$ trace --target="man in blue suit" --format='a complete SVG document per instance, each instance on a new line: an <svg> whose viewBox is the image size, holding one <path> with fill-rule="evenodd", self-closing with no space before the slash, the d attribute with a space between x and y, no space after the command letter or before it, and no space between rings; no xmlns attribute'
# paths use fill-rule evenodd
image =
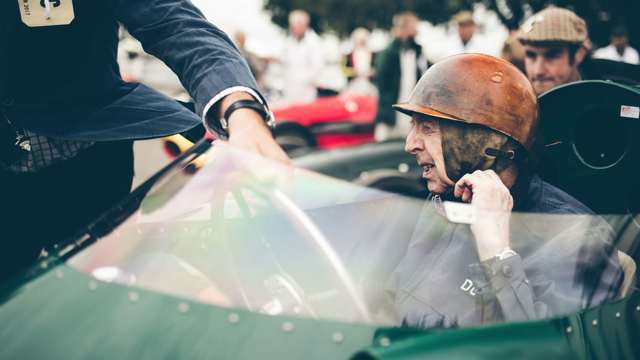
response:
<svg viewBox="0 0 640 360"><path fill-rule="evenodd" d="M270 113L245 62L226 34L207 21L199 10L188 0L13 0L0 3L0 185L1 212L3 218L0 263L0 279L34 260L41 248L69 236L129 192L133 174L132 141L183 132L204 121L206 127L231 143L279 161L288 162L288 158L272 138L269 128ZM146 51L163 60L177 74L195 102L197 115L144 85L126 83L121 79L116 59L119 22L143 44Z"/></svg>

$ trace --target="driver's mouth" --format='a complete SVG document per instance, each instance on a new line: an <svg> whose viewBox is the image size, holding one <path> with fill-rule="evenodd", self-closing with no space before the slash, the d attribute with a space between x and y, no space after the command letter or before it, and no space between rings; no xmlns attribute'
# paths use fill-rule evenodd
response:
<svg viewBox="0 0 640 360"><path fill-rule="evenodd" d="M421 165L423 169L422 177L425 178L427 178L431 173L431 171L436 167L434 166L436 165L428 163L430 164L423 164Z"/></svg>

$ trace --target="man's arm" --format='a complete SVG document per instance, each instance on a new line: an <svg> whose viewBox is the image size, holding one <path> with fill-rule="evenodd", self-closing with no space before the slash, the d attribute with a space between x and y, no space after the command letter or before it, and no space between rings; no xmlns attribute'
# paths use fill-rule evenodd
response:
<svg viewBox="0 0 640 360"><path fill-rule="evenodd" d="M494 258L484 262L475 273L478 280L473 281L484 290L482 313L487 321L513 321L545 318L557 316L600 305L608 301L616 299L619 294L623 274L614 241L614 233L606 221L595 215L571 215L565 214L546 217L536 225L530 224L537 222L528 216L524 219L535 232L536 250L528 255L529 270L538 274L528 278L525 274L522 259L515 255L502 260Z"/></svg>
<svg viewBox="0 0 640 360"><path fill-rule="evenodd" d="M510 218L513 201L507 189L495 172L488 170L465 175L456 184L454 195L471 204L476 221L470 226L475 239L481 264L476 266L473 282L481 289L480 309L483 321L521 321L560 315L567 311L576 311L598 305L615 298L619 290L622 274L614 244L612 231L606 221L594 215L584 215L580 217L565 216L554 220L562 223L562 232L556 233L552 219L547 219L540 230L542 236L536 245L543 254L538 256L562 258L562 263L539 260L539 266L552 266L557 273L539 280L547 283L547 287L532 283L526 276L522 259L510 249ZM544 253L543 248L554 253Z"/></svg>
<svg viewBox="0 0 640 360"><path fill-rule="evenodd" d="M205 124L217 121L230 105L237 99L255 99L264 103L264 100L257 90L257 86L247 64L226 34L206 20L200 11L189 0L111 0L111 5L116 18L124 24L132 35L140 40L145 50L163 61L176 73L196 104L196 110L206 120ZM230 142L274 159L287 162L289 160L273 139L262 118L252 110L242 109L234 112L228 120ZM233 88L234 92L221 97L218 95Z"/></svg>
<svg viewBox="0 0 640 360"><path fill-rule="evenodd" d="M515 254L504 259L496 258L484 261L480 264L473 264L470 269L471 279L477 287L477 291L481 301L477 303L482 323L523 321L546 317L546 307L541 304L536 304L532 287L524 271L524 264L519 255Z"/></svg>
<svg viewBox="0 0 640 360"><path fill-rule="evenodd" d="M479 295L482 300L478 305L482 322L511 321L521 321L535 319L537 315L534 305L534 295L524 271L524 266L521 257L510 249L510 219L513 206L513 199L508 188L504 184L498 175L493 170L479 171L465 175L455 184L454 195L464 202L471 203L474 221L471 225L471 231L475 238L478 254L481 264L473 265L471 269L472 279L479 289Z"/></svg>

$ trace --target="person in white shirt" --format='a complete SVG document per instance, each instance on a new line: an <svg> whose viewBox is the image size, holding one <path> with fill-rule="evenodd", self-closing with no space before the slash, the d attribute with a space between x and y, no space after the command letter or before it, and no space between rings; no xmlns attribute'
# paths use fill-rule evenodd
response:
<svg viewBox="0 0 640 360"><path fill-rule="evenodd" d="M366 28L360 27L353 31L351 36L353 44L353 50L347 55L345 67L347 76L351 80L358 78L362 78L371 79L374 72L373 66L374 62L374 53L368 46L370 33Z"/></svg>
<svg viewBox="0 0 640 360"><path fill-rule="evenodd" d="M453 19L457 26L458 36L454 36L448 41L447 45L446 56L450 56L465 53L487 53L483 40L476 33L477 27L473 18L473 14L469 11L461 11L453 17Z"/></svg>
<svg viewBox="0 0 640 360"><path fill-rule="evenodd" d="M595 58L604 59L628 63L637 65L640 64L640 59L637 51L628 45L628 37L626 29L622 27L617 27L612 30L610 41L611 41L610 45L599 49L595 51L593 57Z"/></svg>
<svg viewBox="0 0 640 360"><path fill-rule="evenodd" d="M309 29L310 18L307 12L300 10L294 10L289 15L289 27L290 35L287 39L284 49L284 53L280 60L284 70L284 87L283 92L284 100L288 102L311 102L315 100L317 96L318 78L324 67L324 55L319 37L316 33Z"/></svg>

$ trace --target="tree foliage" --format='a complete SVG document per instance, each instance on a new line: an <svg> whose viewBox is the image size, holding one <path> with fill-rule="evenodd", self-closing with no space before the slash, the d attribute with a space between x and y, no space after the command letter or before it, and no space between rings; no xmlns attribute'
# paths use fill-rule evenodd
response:
<svg viewBox="0 0 640 360"><path fill-rule="evenodd" d="M592 39L601 44L607 41L608 33L612 27L619 24L626 25L630 33L632 43L638 44L640 37L640 27L635 25L636 17L640 12L640 1L636 0L265 0L265 8L272 13L272 21L286 29L288 13L295 9L303 9L311 14L313 28L319 32L331 30L343 36L348 34L357 27L362 26L369 28L390 28L393 15L399 12L407 10L413 11L422 19L437 23L446 22L459 10L472 8L474 3L482 2L490 9L496 10L504 24L510 28L516 28L527 14L538 11L551 4L572 9L588 22Z"/></svg>
<svg viewBox="0 0 640 360"><path fill-rule="evenodd" d="M272 13L272 21L286 29L288 13L293 9L302 9L311 13L313 29L320 32L328 30L334 31L341 35L349 34L355 28L361 26L369 28L390 28L393 14L408 10L414 11L420 18L438 23L449 19L451 15L463 8L470 8L473 0L343 0L266 0L265 8Z"/></svg>

